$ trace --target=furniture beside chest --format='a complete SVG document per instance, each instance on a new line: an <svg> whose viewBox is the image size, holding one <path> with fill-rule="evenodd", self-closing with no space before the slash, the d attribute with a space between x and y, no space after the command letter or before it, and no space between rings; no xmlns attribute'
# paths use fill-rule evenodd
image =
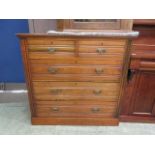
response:
<svg viewBox="0 0 155 155"><path fill-rule="evenodd" d="M126 79L128 63L129 61L129 51L132 37L139 35L135 32L119 32L109 32L91 33L87 32L85 33L53 32L47 35L42 35L20 34L18 35L21 39L22 52L29 95L32 119L32 124L54 124L99 125L118 125L119 104Z"/></svg>
<svg viewBox="0 0 155 155"><path fill-rule="evenodd" d="M133 42L131 53L130 72L129 79L125 92L123 103L121 109L121 115L120 117L122 121L141 122L155 122L155 20L137 20L133 28L134 29L140 32L140 36L136 39Z"/></svg>

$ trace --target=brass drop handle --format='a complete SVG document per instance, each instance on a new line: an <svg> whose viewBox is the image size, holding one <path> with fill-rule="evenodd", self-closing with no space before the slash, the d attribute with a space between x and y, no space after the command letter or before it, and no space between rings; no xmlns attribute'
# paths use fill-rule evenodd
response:
<svg viewBox="0 0 155 155"><path fill-rule="evenodd" d="M55 95L61 93L61 90L59 89L53 89L49 91L51 92L51 93Z"/></svg>
<svg viewBox="0 0 155 155"><path fill-rule="evenodd" d="M49 73L53 74L57 73L58 69L56 68L49 67L48 70Z"/></svg>
<svg viewBox="0 0 155 155"><path fill-rule="evenodd" d="M100 108L96 107L94 107L90 110L94 113L96 113L100 111Z"/></svg>
<svg viewBox="0 0 155 155"><path fill-rule="evenodd" d="M96 95L100 95L102 92L102 90L93 90L93 93Z"/></svg>
<svg viewBox="0 0 155 155"><path fill-rule="evenodd" d="M55 48L51 47L49 48L48 49L48 50L49 53L53 53L57 50Z"/></svg>
<svg viewBox="0 0 155 155"><path fill-rule="evenodd" d="M59 108L57 107L52 107L51 111L52 110L54 112L58 112L59 110Z"/></svg>
<svg viewBox="0 0 155 155"><path fill-rule="evenodd" d="M107 51L106 50L105 48L97 48L97 50L96 50L99 54L103 54Z"/></svg>
<svg viewBox="0 0 155 155"><path fill-rule="evenodd" d="M95 71L97 74L100 74L104 72L105 71L101 68L96 68Z"/></svg>

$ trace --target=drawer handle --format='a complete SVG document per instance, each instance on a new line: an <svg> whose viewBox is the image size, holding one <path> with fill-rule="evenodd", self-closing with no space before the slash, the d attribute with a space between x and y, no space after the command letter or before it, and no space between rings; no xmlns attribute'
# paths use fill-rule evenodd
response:
<svg viewBox="0 0 155 155"><path fill-rule="evenodd" d="M54 53L56 50L57 49L50 47L52 48L48 48L48 52L50 53Z"/></svg>
<svg viewBox="0 0 155 155"><path fill-rule="evenodd" d="M96 95L100 95L102 92L102 90L93 90L93 93Z"/></svg>
<svg viewBox="0 0 155 155"><path fill-rule="evenodd" d="M59 110L59 108L57 107L52 107L51 111L52 110L54 112L58 112Z"/></svg>
<svg viewBox="0 0 155 155"><path fill-rule="evenodd" d="M94 107L90 110L94 113L96 113L100 111L100 108L96 107Z"/></svg>
<svg viewBox="0 0 155 155"><path fill-rule="evenodd" d="M104 72L105 71L101 68L96 68L95 71L97 74L100 74Z"/></svg>
<svg viewBox="0 0 155 155"><path fill-rule="evenodd" d="M49 73L53 74L57 73L58 69L50 67L49 66L48 71Z"/></svg>
<svg viewBox="0 0 155 155"><path fill-rule="evenodd" d="M97 48L97 52L100 54L104 54L106 51L106 49L102 48Z"/></svg>
<svg viewBox="0 0 155 155"><path fill-rule="evenodd" d="M57 94L61 93L61 90L59 89L54 89L50 91L51 93L56 95Z"/></svg>

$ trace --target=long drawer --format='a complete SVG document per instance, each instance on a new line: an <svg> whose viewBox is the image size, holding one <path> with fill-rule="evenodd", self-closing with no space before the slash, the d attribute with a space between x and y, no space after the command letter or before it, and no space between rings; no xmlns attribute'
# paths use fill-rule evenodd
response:
<svg viewBox="0 0 155 155"><path fill-rule="evenodd" d="M35 101L35 105L42 106L51 106L49 105L56 106L63 106L61 105L70 106L74 106L79 105L81 106L90 104L88 105L101 105L105 107L116 107L118 103L118 101L113 101L113 102L101 100L95 100L95 101L90 99L88 100L82 100L66 101L51 101L45 100L41 101L37 100Z"/></svg>
<svg viewBox="0 0 155 155"><path fill-rule="evenodd" d="M54 59L52 58L57 59L58 57L58 59L62 58L75 57L77 53L76 52L72 53L52 53L52 54L48 52L30 52L29 54L29 58L32 59ZM102 58L103 60L105 59L109 59L107 60L111 59L119 61L117 60L123 60L123 58L124 54L116 55L110 54L106 54L90 53L78 53L78 58Z"/></svg>
<svg viewBox="0 0 155 155"><path fill-rule="evenodd" d="M119 57L114 56L98 57L81 57L69 56L59 55L51 56L47 54L46 55L38 54L30 54L29 56L31 60L30 61L31 63L42 64L49 64L51 65L56 64L54 65L61 64L81 64L81 65L85 64L89 64L94 65L92 64L105 65L122 65L123 63L123 56Z"/></svg>
<svg viewBox="0 0 155 155"><path fill-rule="evenodd" d="M40 82L33 82L33 84L34 98L37 100L90 100L88 99L96 100L100 100L102 99L106 101L117 101L118 99L119 87L119 83L100 83L82 82Z"/></svg>
<svg viewBox="0 0 155 155"><path fill-rule="evenodd" d="M96 65L53 65L35 64L31 64L31 70L33 74L50 74L51 75L56 74L54 75L61 74L82 74L99 75L97 76L106 75L120 75L122 67L116 66Z"/></svg>
<svg viewBox="0 0 155 155"><path fill-rule="evenodd" d="M113 117L115 116L117 111L116 112L116 107L107 107L100 105L80 105L70 106L60 105L56 106L52 105L44 106L38 106L37 104L36 109L36 115L39 117L51 117L53 116L60 117L64 116L63 117L67 116L66 117L70 116L68 117Z"/></svg>
<svg viewBox="0 0 155 155"><path fill-rule="evenodd" d="M113 82L118 82L120 81L121 71L122 70L121 67L115 66L97 65L55 65L33 64L32 62L31 66L32 76L32 80L35 81L58 81L96 81L100 82L105 81L110 82L115 81Z"/></svg>
<svg viewBox="0 0 155 155"><path fill-rule="evenodd" d="M94 75L78 74L60 74L56 75L42 74L32 74L32 81L48 81L46 82L51 81L65 81L63 82L72 81L89 82L118 82L116 83L120 82L121 76L119 75L103 75L97 76L99 75Z"/></svg>

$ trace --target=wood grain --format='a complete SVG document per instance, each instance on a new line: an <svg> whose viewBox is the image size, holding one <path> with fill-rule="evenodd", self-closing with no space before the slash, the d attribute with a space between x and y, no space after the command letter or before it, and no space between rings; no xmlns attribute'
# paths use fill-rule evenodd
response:
<svg viewBox="0 0 155 155"><path fill-rule="evenodd" d="M27 79L29 83L29 90L31 101L30 103L33 115L32 120L32 124L66 124L109 125L118 125L118 107L124 86L124 82L126 79L129 56L129 47L130 45L128 39L120 36L114 37L93 36L92 38L84 36L72 36L40 35L24 35L17 35L22 38L23 38L25 43L23 44L24 50L23 51L26 56L26 72L28 76ZM53 47L58 49L53 53L49 53L48 49ZM105 49L101 53L96 51L99 48L106 48L106 53ZM125 35L129 37L127 33Z"/></svg>

